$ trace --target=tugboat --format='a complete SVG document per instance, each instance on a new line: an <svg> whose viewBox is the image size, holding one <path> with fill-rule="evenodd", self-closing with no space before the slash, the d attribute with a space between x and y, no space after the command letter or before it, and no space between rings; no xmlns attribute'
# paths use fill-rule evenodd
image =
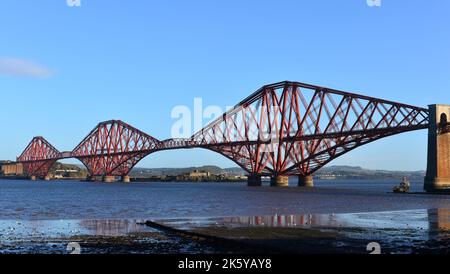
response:
<svg viewBox="0 0 450 274"><path fill-rule="evenodd" d="M393 192L396 193L405 193L409 192L410 188L410 183L407 177L403 177L402 182L401 180L400 186L396 186L393 188Z"/></svg>

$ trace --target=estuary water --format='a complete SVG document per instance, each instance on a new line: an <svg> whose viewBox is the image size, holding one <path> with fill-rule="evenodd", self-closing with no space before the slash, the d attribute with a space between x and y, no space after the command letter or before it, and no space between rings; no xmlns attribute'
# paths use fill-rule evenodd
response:
<svg viewBox="0 0 450 274"><path fill-rule="evenodd" d="M448 252L450 244L450 195L408 194L393 194L392 189L399 181L383 180L315 181L316 188L301 188L294 186L283 188L269 187L267 181L263 187L247 187L245 183L109 183L70 181L52 181L0 180L0 253L37 254L67 254L73 251L70 247L74 242L80 246L83 254L170 254L239 253L241 249L229 250L219 245L200 242L170 234L148 225L148 220L167 226L188 231L202 230L213 233L223 230L225 238L234 229L247 232L250 239L263 235L264 244L279 243L275 248L283 248L287 252L346 252L367 253L366 244L374 241L382 245L385 253ZM300 237L294 246L290 234L284 235L283 228L292 229L301 234L301 228L316 231L313 233L332 233L339 236L331 238L322 237L314 248L302 246L306 243L316 243L317 239L310 240ZM412 182L412 192L422 192L423 182ZM276 242L271 240L271 232L278 228L278 238Z"/></svg>
<svg viewBox="0 0 450 274"><path fill-rule="evenodd" d="M441 195L413 194L404 195L392 193L392 187L399 184L397 180L354 180L344 181L338 180L326 181L316 180L316 188L299 188L294 186L286 188L273 188L266 185L262 187L248 187L243 183L160 183L154 182L129 184L70 181L50 181L0 180L0 220L75 220L98 219L158 219L208 217L253 216L316 214L330 214L428 209L450 208L450 196ZM423 182L412 182L412 192L421 192L423 186Z"/></svg>

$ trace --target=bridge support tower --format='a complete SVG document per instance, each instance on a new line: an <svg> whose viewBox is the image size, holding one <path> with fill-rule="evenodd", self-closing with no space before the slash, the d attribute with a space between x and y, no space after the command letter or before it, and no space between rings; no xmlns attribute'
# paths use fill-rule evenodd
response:
<svg viewBox="0 0 450 274"><path fill-rule="evenodd" d="M114 176L107 176L109 175L103 177L103 182L108 183L112 183L116 181L116 177Z"/></svg>
<svg viewBox="0 0 450 274"><path fill-rule="evenodd" d="M287 176L275 175L271 177L271 180L270 185L273 187L288 187L289 185L289 177Z"/></svg>
<svg viewBox="0 0 450 274"><path fill-rule="evenodd" d="M449 125L450 117L450 105L430 105L430 117L428 141L428 156L427 171L424 188L428 192L445 192L450 191L450 123Z"/></svg>
<svg viewBox="0 0 450 274"><path fill-rule="evenodd" d="M301 187L314 187L314 185L313 176L311 175L306 176L300 175L298 178L298 186Z"/></svg>

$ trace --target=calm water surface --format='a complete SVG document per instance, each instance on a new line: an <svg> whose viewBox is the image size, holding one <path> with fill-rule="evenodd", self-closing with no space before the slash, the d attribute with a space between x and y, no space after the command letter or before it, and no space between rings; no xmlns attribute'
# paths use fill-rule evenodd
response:
<svg viewBox="0 0 450 274"><path fill-rule="evenodd" d="M209 183L136 183L129 184L117 183L110 184L90 182L66 181L37 182L9 180L0 180L0 220L63 220L102 219L139 219L162 218L244 216L259 216L281 214L322 214L368 212L445 208L450 208L450 196L421 194L401 195L390 193L393 186L398 185L397 181L356 180L352 181L316 181L316 188L308 189L295 187L283 188L272 188L267 186L250 188L243 184ZM412 191L422 191L422 182L412 182Z"/></svg>

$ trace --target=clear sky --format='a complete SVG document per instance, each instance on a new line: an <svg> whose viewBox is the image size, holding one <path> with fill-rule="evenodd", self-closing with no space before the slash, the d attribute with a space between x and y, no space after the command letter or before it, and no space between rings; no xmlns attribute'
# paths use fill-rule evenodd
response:
<svg viewBox="0 0 450 274"><path fill-rule="evenodd" d="M0 112L1 118L0 159L15 159L34 135L42 135L60 150L72 150L100 120L121 119L160 139L168 138L174 121L170 111L177 105L193 106L194 97L201 97L205 105L232 106L264 84L286 80L306 82L421 106L436 103L450 103L450 0L381 0L381 7L369 7L365 0L291 0L227 0L219 1L203 0L157 1L81 0L81 7L68 7L65 0L2 0L0 5ZM345 164L377 169L425 170L427 131L420 131L387 138L361 148L335 160L332 164ZM201 150L158 152L146 158L138 165L146 167L175 167L211 164L227 167L235 164L219 155Z"/></svg>

